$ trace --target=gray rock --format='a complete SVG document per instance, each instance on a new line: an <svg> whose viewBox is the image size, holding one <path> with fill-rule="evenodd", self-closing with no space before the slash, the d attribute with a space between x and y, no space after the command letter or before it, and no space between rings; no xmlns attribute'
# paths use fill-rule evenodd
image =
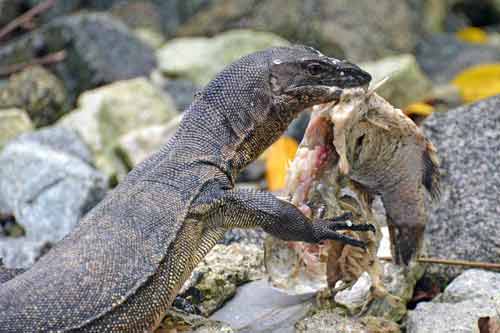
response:
<svg viewBox="0 0 500 333"><path fill-rule="evenodd" d="M495 296L499 302L500 300L500 273L475 269L467 270L457 277L447 286L442 295L440 295L438 300L442 302L453 303L457 303L462 301L474 299L485 300L491 299Z"/></svg>
<svg viewBox="0 0 500 333"><path fill-rule="evenodd" d="M238 242L254 244L259 246L263 245L266 234L261 228L255 229L246 229L234 228L229 230L225 233L224 238L219 242L220 244L229 245L235 242Z"/></svg>
<svg viewBox="0 0 500 333"><path fill-rule="evenodd" d="M478 319L481 317L495 317L500 309L500 295L498 291L500 287L500 273L496 273L479 270L468 270L455 279L445 290L442 294L429 303L423 302L418 304L415 310L409 312L407 323L407 333L429 333L433 332L452 333L459 333L479 332L478 325Z"/></svg>
<svg viewBox="0 0 500 333"><path fill-rule="evenodd" d="M410 7L418 16L418 24L421 28L422 31L434 33L443 31L445 27L447 16L449 14L451 5L456 0L407 0Z"/></svg>
<svg viewBox="0 0 500 333"><path fill-rule="evenodd" d="M79 10L89 10L108 11L122 19L129 26L134 27L142 25L153 26L157 29L159 28L168 36L173 36L181 23L185 22L190 17L208 4L214 2L213 0L171 0L167 1L163 0L61 0L55 2L54 6L50 9L39 15L38 19L45 23L50 21L57 17L67 15ZM45 0L0 0L7 3L18 2L26 6L32 7L44 1ZM138 10L140 15L136 15ZM146 20L150 18L149 22Z"/></svg>
<svg viewBox="0 0 500 333"><path fill-rule="evenodd" d="M87 146L75 132L68 130L55 127L51 128L48 128L31 133L25 134L20 137L12 143L30 144L46 146L53 150L78 158L90 165L93 163L93 158Z"/></svg>
<svg viewBox="0 0 500 333"><path fill-rule="evenodd" d="M23 0L0 0L0 27L3 27L19 15L21 9L22 1Z"/></svg>
<svg viewBox="0 0 500 333"><path fill-rule="evenodd" d="M436 83L443 84L447 83L463 70L474 65L496 62L500 61L500 50L492 46L473 44L460 41L451 35L437 34L421 41L417 46L416 51L417 60L425 74Z"/></svg>
<svg viewBox="0 0 500 333"><path fill-rule="evenodd" d="M251 163L242 170L238 175L235 182L242 184L243 183L256 183L264 180L266 169L265 161L262 159L258 159Z"/></svg>
<svg viewBox="0 0 500 333"><path fill-rule="evenodd" d="M329 55L345 56L354 61L364 61L401 53L407 53L413 50L420 32L421 18L426 11L425 6L410 6L408 1L397 1L389 0L377 1L376 5L368 1L330 0L314 0L306 1L292 0L258 1L238 0L225 0L221 1L213 1L180 26L177 34L183 36L214 35L230 29L241 28L273 32L291 41L303 43L317 47Z"/></svg>
<svg viewBox="0 0 500 333"><path fill-rule="evenodd" d="M52 7L38 15L37 19L43 22L47 22L61 16L69 14L79 9L83 6L86 1L84 0L65 0L63 1L55 1ZM31 8L45 1L46 0L22 0L24 5Z"/></svg>
<svg viewBox="0 0 500 333"><path fill-rule="evenodd" d="M165 35L171 37L175 35L178 30L180 25L185 22L194 15L213 3L217 2L217 0L171 0L167 1L161 0L153 0L157 6L162 18L162 28Z"/></svg>
<svg viewBox="0 0 500 333"><path fill-rule="evenodd" d="M134 0L130 1L111 1L115 2L109 10L111 14L119 19L129 27L133 29L144 28L159 33L162 31L161 14L154 2L150 0Z"/></svg>
<svg viewBox="0 0 500 333"><path fill-rule="evenodd" d="M255 333L260 332L271 332L290 333L294 332L294 324L303 317L312 309L313 305L314 295L309 295L291 296L274 289L266 280L259 280L243 285L238 289L234 298L227 302L224 307L213 314L210 318L216 320L226 322L239 332Z"/></svg>
<svg viewBox="0 0 500 333"><path fill-rule="evenodd" d="M178 110L183 111L191 104L194 99L195 94L201 90L201 88L188 80L177 79L179 80L167 80L163 88L173 99L177 106Z"/></svg>
<svg viewBox="0 0 500 333"><path fill-rule="evenodd" d="M156 62L152 49L143 43L122 23L111 16L105 14L83 13L58 18L29 34L0 47L0 66L29 61L33 58L42 56L49 53L66 50L66 58L51 67L64 84L72 102L81 92L110 82L148 75L155 66Z"/></svg>
<svg viewBox="0 0 500 333"><path fill-rule="evenodd" d="M159 68L151 73L150 78L152 83L160 88L172 97L179 111L182 112L186 110L195 98L196 94L202 90L202 88L189 79L176 78L169 78L165 77Z"/></svg>
<svg viewBox="0 0 500 333"><path fill-rule="evenodd" d="M500 181L500 159L498 153L500 149L500 97L496 96L471 105L467 105L444 113L433 113L424 123L424 132L436 146L441 160L442 181L441 200L429 212L430 219L425 231L425 238L428 254L433 257L492 262L497 262L500 254L500 240L498 228ZM450 279L459 274L464 269L443 265L429 266L430 273L437 273Z"/></svg>
<svg viewBox="0 0 500 333"><path fill-rule="evenodd" d="M89 164L90 154L78 135L70 130L55 128L47 128L36 132L22 135L5 146L0 155L0 212L13 214L17 222L25 228L26 236L16 239L0 238L0 255L8 267L25 267L31 265L42 247L48 243L55 243L72 230L81 217L102 199L107 189L107 181L104 175L97 171Z"/></svg>
<svg viewBox="0 0 500 333"><path fill-rule="evenodd" d="M310 119L310 113L308 112L303 112L295 119L294 119L288 127L284 135L294 138L297 142L301 142Z"/></svg>
<svg viewBox="0 0 500 333"><path fill-rule="evenodd" d="M14 107L24 109L37 127L46 126L55 122L68 109L66 92L61 81L47 70L39 66L31 66L19 73L12 75L9 80L7 85L0 87L0 108L7 108Z"/></svg>
<svg viewBox="0 0 500 333"><path fill-rule="evenodd" d="M473 300L469 300L453 304L426 302L419 303L414 311L410 311L407 320L407 333L432 333L436 332L443 333L465 333L478 332L478 319L481 317L495 316L496 312L494 306Z"/></svg>

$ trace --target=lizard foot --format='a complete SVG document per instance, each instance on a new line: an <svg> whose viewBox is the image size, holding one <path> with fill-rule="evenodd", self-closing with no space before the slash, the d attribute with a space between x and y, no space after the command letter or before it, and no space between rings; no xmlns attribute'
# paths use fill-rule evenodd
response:
<svg viewBox="0 0 500 333"><path fill-rule="evenodd" d="M353 217L351 213L346 213L331 219L317 219L313 221L313 233L317 241L328 240L336 240L344 243L350 245L362 248L366 248L367 244L364 242L344 235L335 231L341 230L364 231L368 231L375 232L376 230L372 224L354 224L349 220Z"/></svg>

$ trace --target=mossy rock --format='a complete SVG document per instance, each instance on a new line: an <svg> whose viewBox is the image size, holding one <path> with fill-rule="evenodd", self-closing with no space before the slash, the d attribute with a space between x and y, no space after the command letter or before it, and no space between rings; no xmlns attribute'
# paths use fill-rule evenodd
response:
<svg viewBox="0 0 500 333"><path fill-rule="evenodd" d="M5 145L5 143L14 138L20 134L33 130L33 125L28 115L24 110L12 108L13 109L0 109L0 149Z"/></svg>
<svg viewBox="0 0 500 333"><path fill-rule="evenodd" d="M36 127L40 127L49 125L53 123L64 114L67 109L67 97L65 89L61 81L56 77L52 73L40 66L33 66L11 76L7 84L0 88L0 108L20 108L26 110Z"/></svg>
<svg viewBox="0 0 500 333"><path fill-rule="evenodd" d="M157 53L158 61L160 70L167 76L175 78L186 78L201 86L207 84L212 78L226 66L243 56L253 52L276 46L285 46L289 44L286 40L272 33L258 32L247 30L233 30L221 34L213 38L196 37L176 38L171 40L160 49Z"/></svg>

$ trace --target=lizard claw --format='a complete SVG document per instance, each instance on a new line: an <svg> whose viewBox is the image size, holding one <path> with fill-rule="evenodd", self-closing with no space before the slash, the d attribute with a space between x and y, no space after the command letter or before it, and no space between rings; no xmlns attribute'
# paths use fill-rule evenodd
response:
<svg viewBox="0 0 500 333"><path fill-rule="evenodd" d="M349 212L330 219L318 219L313 222L313 232L317 241L328 240L336 240L347 244L365 249L367 245L366 243L357 239L346 236L337 232L339 230L366 231L376 232L375 227L371 224L353 224L350 220L353 214Z"/></svg>
<svg viewBox="0 0 500 333"><path fill-rule="evenodd" d="M333 223L329 226L331 230L343 230L362 231L370 231L374 233L375 235L376 231L375 226L371 224L354 224L350 221L349 220L343 223Z"/></svg>
<svg viewBox="0 0 500 333"><path fill-rule="evenodd" d="M330 219L325 219L325 221L332 222L336 222L329 225L331 230L342 230L363 231L370 231L376 234L376 229L374 225L370 224L356 224L352 223L351 219L353 218L353 214L351 212L347 212L343 214ZM343 223L338 223L338 222L346 221Z"/></svg>

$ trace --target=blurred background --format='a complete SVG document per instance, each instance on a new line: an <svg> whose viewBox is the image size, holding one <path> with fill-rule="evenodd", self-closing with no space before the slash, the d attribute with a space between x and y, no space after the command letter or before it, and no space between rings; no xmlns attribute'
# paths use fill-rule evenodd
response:
<svg viewBox="0 0 500 333"><path fill-rule="evenodd" d="M140 0L0 0L0 108L12 110L2 113L0 146L18 133L56 124L76 130L90 147L98 168L110 177L111 185L115 185L129 170L152 151L156 150L175 129L175 122L169 126L165 125L189 105L195 93L226 65L245 54L268 47L298 43L314 46L326 54L358 63L372 74L375 82L391 75L391 81L379 89L379 93L418 122L432 112L485 98L500 91L500 68L495 63L500 59L500 2L495 0L383 0L376 3L369 1L323 0L294 1L282 0L190 0L184 1ZM279 142L275 159L267 164L267 185L274 190L283 186L283 168L301 137L308 119L305 114L286 134L292 139ZM261 166L241 177L252 180L264 174Z"/></svg>
<svg viewBox="0 0 500 333"><path fill-rule="evenodd" d="M442 162L443 188L442 200L431 212L426 234L429 256L495 262L500 254L498 225L500 180L500 99L492 96L500 93L500 0L107 0L0 0L0 257L10 267L28 267L75 226L81 216L87 212L136 165L163 145L173 133L194 95L225 66L244 55L264 48L299 43L316 47L325 54L355 62L372 74L375 83L388 76L390 80L376 91L422 126L438 148ZM275 191L283 188L287 164L293 157L308 121L307 115L302 115L290 127L286 134L240 176L238 185ZM462 271L456 268L437 267L441 280L449 281ZM441 289L432 284L424 288L419 298L432 298ZM228 244L250 235L227 233L224 243ZM262 258L260 252L251 258Z"/></svg>

